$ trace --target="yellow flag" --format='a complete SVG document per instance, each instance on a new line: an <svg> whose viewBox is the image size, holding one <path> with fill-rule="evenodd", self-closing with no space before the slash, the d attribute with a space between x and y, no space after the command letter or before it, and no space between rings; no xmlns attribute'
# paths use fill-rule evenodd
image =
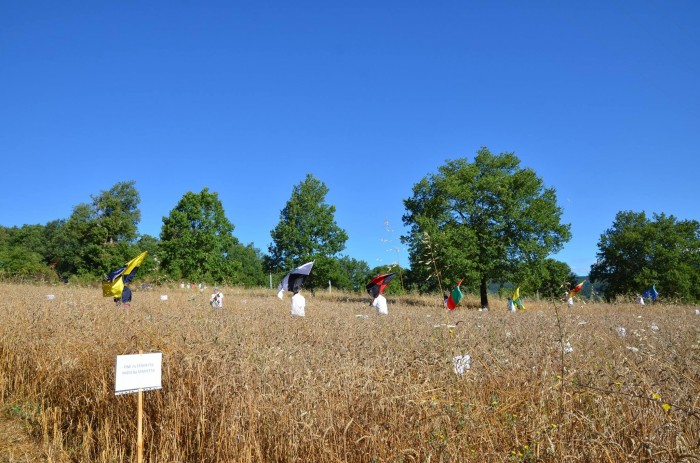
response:
<svg viewBox="0 0 700 463"><path fill-rule="evenodd" d="M124 289L124 285L130 283L133 279L136 273L136 271L147 255L147 251L145 251L138 256L128 262L122 267L110 273L102 283L103 295L105 297L120 297Z"/></svg>
<svg viewBox="0 0 700 463"><path fill-rule="evenodd" d="M123 276L127 277L126 276L131 274L135 268L139 267L145 258L148 252L146 251L145 251L138 256L130 261L126 264L126 268L123 273Z"/></svg>
<svg viewBox="0 0 700 463"><path fill-rule="evenodd" d="M103 297L121 297L123 291L124 285L122 278L119 276L113 281L103 281L102 284L103 293Z"/></svg>

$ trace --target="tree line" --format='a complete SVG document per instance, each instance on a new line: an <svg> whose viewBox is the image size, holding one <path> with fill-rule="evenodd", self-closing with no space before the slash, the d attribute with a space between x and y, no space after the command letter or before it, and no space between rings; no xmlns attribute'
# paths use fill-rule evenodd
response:
<svg viewBox="0 0 700 463"><path fill-rule="evenodd" d="M150 254L139 271L139 279L157 284L182 281L266 287L271 272L277 282L285 272L313 259L315 266L306 286L312 289L331 287L359 292L373 274L397 271L401 283L389 286L389 293L407 291L448 293L461 280L463 290L479 294L482 306L487 307L489 290L495 284L509 289L508 281L521 287L521 293L557 299L578 279L567 264L551 258L571 238L570 224L562 223L555 190L547 187L533 169L523 168L514 153L494 154L482 147L473 159L450 160L414 185L410 196L404 200L406 233L400 240L408 249L410 269L402 269L396 265L371 268L367 263L342 253L349 235L335 222L335 206L325 203L328 187L311 174L294 187L271 234L272 241L265 254L253 245L240 243L215 191L186 192L164 220L158 237L138 233L140 198L134 181L121 182L74 207L70 217L38 225L0 227L0 278L93 283L145 250ZM697 301L700 284L700 224L694 220L681 220L660 213L647 218L644 212L623 211L599 238L597 258L589 277L607 299L636 294L655 283L662 296L677 301Z"/></svg>

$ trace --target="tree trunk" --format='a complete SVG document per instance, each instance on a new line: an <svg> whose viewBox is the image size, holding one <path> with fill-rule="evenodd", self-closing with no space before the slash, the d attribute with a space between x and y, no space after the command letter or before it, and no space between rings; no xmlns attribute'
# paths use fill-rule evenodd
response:
<svg viewBox="0 0 700 463"><path fill-rule="evenodd" d="M487 280L484 276L483 278L482 276L480 284L480 289L481 307L484 308L488 308L487 287Z"/></svg>

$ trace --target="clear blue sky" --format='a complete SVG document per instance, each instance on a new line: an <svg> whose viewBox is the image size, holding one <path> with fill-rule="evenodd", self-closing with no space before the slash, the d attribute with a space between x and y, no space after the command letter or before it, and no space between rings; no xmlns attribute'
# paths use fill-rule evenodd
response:
<svg viewBox="0 0 700 463"><path fill-rule="evenodd" d="M398 260L407 266L406 249L399 249L404 199L410 196L412 185L450 159L473 156L482 145L494 152L512 151L556 191L565 222L571 223L573 238L556 257L583 275L595 260L598 240L620 210L663 212L684 219L700 219L698 184L700 135L700 1L579 2L467 1L413 2L164 1L42 2L28 0L0 2L0 151L3 162L0 225L41 224L70 215L74 206L120 181L135 180L141 199L140 232L158 236L163 219L187 191L199 192L204 187L218 193L237 238L266 252L271 233L293 188L310 172L330 187L327 202L336 206L336 222L350 234L345 253L373 266Z"/></svg>

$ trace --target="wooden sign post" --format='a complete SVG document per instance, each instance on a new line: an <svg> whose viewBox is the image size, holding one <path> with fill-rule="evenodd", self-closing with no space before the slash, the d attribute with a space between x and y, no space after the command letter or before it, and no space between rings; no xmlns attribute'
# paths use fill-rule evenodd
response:
<svg viewBox="0 0 700 463"><path fill-rule="evenodd" d="M140 353L135 355L125 355L117 356L116 363L115 395L134 393L138 393L137 432L137 459L138 463L142 463L143 459L143 429L142 425L143 417L143 391L159 389L162 389L161 378L162 353L154 353L144 354Z"/></svg>

